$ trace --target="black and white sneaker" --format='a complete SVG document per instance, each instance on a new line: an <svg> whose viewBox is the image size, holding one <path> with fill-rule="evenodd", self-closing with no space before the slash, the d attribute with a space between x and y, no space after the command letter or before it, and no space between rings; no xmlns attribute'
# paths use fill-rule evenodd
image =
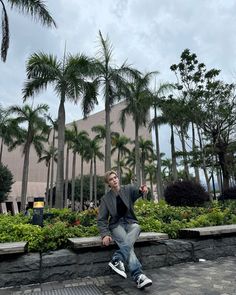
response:
<svg viewBox="0 0 236 295"><path fill-rule="evenodd" d="M136 281L137 287L137 288L141 289L145 289L143 288L148 287L152 285L152 280L148 278L143 274L140 274Z"/></svg>
<svg viewBox="0 0 236 295"><path fill-rule="evenodd" d="M126 275L125 270L124 263L121 261L116 260L114 261L109 262L109 264L108 264L111 268L112 269L118 274L124 278L127 278L127 273Z"/></svg>

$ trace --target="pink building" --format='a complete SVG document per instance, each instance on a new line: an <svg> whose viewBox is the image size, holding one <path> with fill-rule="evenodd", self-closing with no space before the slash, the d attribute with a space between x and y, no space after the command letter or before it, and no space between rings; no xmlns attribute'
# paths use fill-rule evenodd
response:
<svg viewBox="0 0 236 295"><path fill-rule="evenodd" d="M0 209L3 213L6 210L11 210L16 213L18 212L18 208L17 203L20 203L21 187L21 183L23 168L23 163L22 148L18 146L13 152L8 152L6 147L4 147L3 154L3 164L8 166L8 167L12 172L14 176L14 183L10 194L6 203L2 203ZM34 197L39 196L44 196L46 189L47 168L43 162L39 163L37 155L34 149L32 148L30 156L29 174L27 196L28 202L32 202ZM119 103L112 107L111 114L111 120L113 123L110 130L123 134L132 140L134 139L134 123L131 117L127 118L125 130L123 131L119 123L120 112L124 107L124 103ZM101 111L90 116L84 120L83 119L76 121L79 130L86 130L89 134L92 139L96 134L92 132L91 127L98 125L105 125L105 111ZM144 139L151 139L151 133L149 132L147 127L141 127L139 133ZM104 175L104 162L98 161L97 166L97 175ZM79 155L77 158L76 176L79 176L81 163ZM71 178L72 156L72 152L70 152L69 163L69 179ZM90 167L88 163L84 163L84 175L89 174ZM112 166L116 159L116 155L112 155ZM105 147L105 142L103 142L101 151L104 153ZM70 127L71 123L67 124L66 128Z"/></svg>

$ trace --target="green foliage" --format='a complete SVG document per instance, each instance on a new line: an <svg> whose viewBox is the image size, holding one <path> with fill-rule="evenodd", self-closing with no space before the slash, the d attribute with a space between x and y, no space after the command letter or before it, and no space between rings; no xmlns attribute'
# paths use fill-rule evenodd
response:
<svg viewBox="0 0 236 295"><path fill-rule="evenodd" d="M5 166L0 163L0 202L4 202L7 198L8 193L12 190L11 189L13 182L13 175L10 170L9 170L7 166Z"/></svg>
<svg viewBox="0 0 236 295"><path fill-rule="evenodd" d="M68 247L67 239L71 237L86 237L100 235L96 224L98 211L97 209L84 211L77 213L67 209L60 210L58 209L53 209L45 213L46 219L44 219L44 227L42 227L30 224L30 218L26 217L21 214L15 216L7 215L0 215L0 242L28 241L28 245L29 251L45 252L50 250L54 250ZM150 232L150 231L167 233L170 238L178 238L180 229L184 228L210 226L236 223L236 201L219 202L215 201L204 207L173 207L162 201L157 204L152 201L143 200L141 199L135 203L135 211L143 232Z"/></svg>

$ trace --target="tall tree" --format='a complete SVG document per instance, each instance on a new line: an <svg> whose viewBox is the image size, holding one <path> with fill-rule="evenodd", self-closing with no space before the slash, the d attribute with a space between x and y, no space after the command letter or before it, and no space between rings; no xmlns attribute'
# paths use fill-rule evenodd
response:
<svg viewBox="0 0 236 295"><path fill-rule="evenodd" d="M145 162L148 161L153 158L154 151L153 150L153 144L152 140L145 140L144 138L140 137L139 139L140 155L141 169L142 183L146 183L145 178Z"/></svg>
<svg viewBox="0 0 236 295"><path fill-rule="evenodd" d="M43 149L42 153L38 161L39 162L40 162L44 161L47 168L47 173L46 190L46 197L45 202L47 206L49 203L49 194L50 176L50 170L51 166L54 161L57 161L57 156L55 147L51 146L50 145L48 149Z"/></svg>
<svg viewBox="0 0 236 295"><path fill-rule="evenodd" d="M1 140L0 149L0 163L2 163L3 151L4 145L8 147L9 148L13 142L18 136L20 134L21 130L20 126L18 126L17 122L13 119L9 111L4 109L0 107L0 136Z"/></svg>
<svg viewBox="0 0 236 295"><path fill-rule="evenodd" d="M17 9L24 14L28 14L32 16L33 19L36 20L40 21L43 25L45 25L49 27L53 26L56 27L56 24L49 12L46 6L44 1L38 0L0 0L0 4L2 5L2 29L1 52L1 58L3 62L5 62L7 57L7 54L9 46L9 39L10 35L9 28L9 23L6 5L7 2L9 4L11 9Z"/></svg>
<svg viewBox="0 0 236 295"><path fill-rule="evenodd" d="M155 133L156 152L157 162L157 171L156 175L157 179L157 189L158 197L161 199L165 198L164 197L164 192L162 180L161 175L161 154L160 150L159 133L159 126L161 123L165 123L167 122L163 122L163 117L159 116L158 115L158 109L160 109L160 105L161 101L165 98L166 93L171 91L174 87L173 85L168 83L163 83L165 84L160 84L157 88L155 85L155 88L152 94L152 106L154 110L154 117L152 121L151 122L150 127L154 127Z"/></svg>
<svg viewBox="0 0 236 295"><path fill-rule="evenodd" d="M129 154L130 152L129 147L128 149L127 144L131 142L130 139L123 135L118 134L120 133L115 133L112 137L112 145L113 147L111 151L111 154L114 154L117 150L117 171L119 179L122 180L121 175L121 173L120 164L123 159L124 156Z"/></svg>
<svg viewBox="0 0 236 295"><path fill-rule="evenodd" d="M71 194L72 210L75 210L75 185L76 165L76 156L78 152L81 156L81 169L80 176L81 182L80 203L82 209L83 207L83 163L84 159L85 151L88 147L88 133L85 131L79 131L78 127L76 123L77 122L73 122L71 131L72 133L72 142L71 140L72 145L71 145L73 153L72 166L72 179L71 181L72 185L71 190L72 188Z"/></svg>
<svg viewBox="0 0 236 295"><path fill-rule="evenodd" d="M58 124L57 120L53 119L49 114L47 117L47 119L51 126L51 132L49 133L49 137L52 136L52 144L51 142L52 149L52 153L55 152L56 152L55 144L56 136L56 132L58 129ZM51 167L50 178L50 202L49 207L52 208L53 199L53 195L54 177L54 155L52 154L50 166Z"/></svg>
<svg viewBox="0 0 236 295"><path fill-rule="evenodd" d="M8 110L13 113L17 116L16 120L17 124L24 124L27 126L23 130L22 137L16 140L12 148L19 144L23 144L24 163L23 166L22 187L21 192L21 211L24 211L26 206L26 200L28 180L29 166L29 159L31 147L33 145L39 157L40 157L43 149L43 143L47 142L48 128L45 118L46 113L48 110L48 105L42 104L32 108L28 105L23 105L22 107L18 106L13 106Z"/></svg>
<svg viewBox="0 0 236 295"><path fill-rule="evenodd" d="M188 102L189 108L187 114L190 119L190 122L192 122L203 130L204 134L213 145L211 150L218 156L223 176L224 189L229 188L229 171L227 162L228 146L232 143L235 132L235 120L236 106L235 85L231 84L225 83L218 78L220 71L216 69L207 70L205 64L199 62L195 53L191 53L189 49L185 49L181 55L180 63L172 65L171 70L177 75L177 87L180 90L184 100ZM214 156L213 159L213 164L214 166ZM212 166L212 171L215 169Z"/></svg>
<svg viewBox="0 0 236 295"><path fill-rule="evenodd" d="M140 169L140 163L139 140L139 128L147 123L149 119L149 112L151 105L151 93L148 87L150 82L151 77L155 72L151 72L144 75L140 73L140 74L137 73L132 82L128 84L129 91L128 92L125 101L125 108L121 111L120 120L123 129L124 131L126 120L127 115L131 116L134 122L135 126L135 165L136 169L135 173L136 173L137 184L139 185L141 184Z"/></svg>
<svg viewBox="0 0 236 295"><path fill-rule="evenodd" d="M125 63L120 67L113 66L113 49L111 44L108 38L104 39L101 32L99 30L100 49L98 53L98 56L94 70L94 74L96 75L97 79L102 88L105 104L105 119L106 131L105 154L105 171L111 170L111 140L110 117L111 107L115 102L120 100L125 91L126 86L126 82L124 76L130 75L132 71Z"/></svg>
<svg viewBox="0 0 236 295"><path fill-rule="evenodd" d="M65 132L65 109L64 104L66 99L76 102L80 99L82 100L82 109L85 116L90 112L97 100L97 86L95 82L88 81L87 78L90 73L92 63L90 59L83 55L74 55L76 56L69 55L60 61L54 56L43 53L34 53L27 62L27 80L24 86L23 93L23 98L25 99L38 93L44 89L51 83L54 87L55 91L59 97L60 101L58 112L58 158L56 184L56 208L63 208L64 171L64 154Z"/></svg>
<svg viewBox="0 0 236 295"><path fill-rule="evenodd" d="M88 157L90 160L90 201L92 201L93 199L93 192L94 190L94 201L96 207L97 205L97 159L99 159L101 161L105 160L104 159L104 154L100 151L101 149L100 143L100 139L95 136L95 138L90 140L89 143Z"/></svg>
<svg viewBox="0 0 236 295"><path fill-rule="evenodd" d="M151 197L154 201L155 199L153 188L153 183L155 182L157 170L156 166L152 163L148 163L150 164L146 164L144 168L145 176L150 181Z"/></svg>

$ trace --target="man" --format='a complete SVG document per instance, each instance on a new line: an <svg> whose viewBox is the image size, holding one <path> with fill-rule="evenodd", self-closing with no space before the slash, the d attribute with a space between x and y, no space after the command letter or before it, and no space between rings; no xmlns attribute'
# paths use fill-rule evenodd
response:
<svg viewBox="0 0 236 295"><path fill-rule="evenodd" d="M146 185L142 185L139 189L132 185L128 185L120 187L119 179L115 171L112 170L105 173L105 182L109 185L110 189L101 200L98 217L98 226L102 239L103 245L108 246L114 239L119 248L114 254L111 261L109 262L109 266L118 274L124 278L127 278L124 264L127 264L132 277L136 283L138 288L141 289L152 285L152 281L143 274L141 264L137 258L134 251L134 245L140 233L140 227L136 218L133 206L135 201L145 193L148 191Z"/></svg>

